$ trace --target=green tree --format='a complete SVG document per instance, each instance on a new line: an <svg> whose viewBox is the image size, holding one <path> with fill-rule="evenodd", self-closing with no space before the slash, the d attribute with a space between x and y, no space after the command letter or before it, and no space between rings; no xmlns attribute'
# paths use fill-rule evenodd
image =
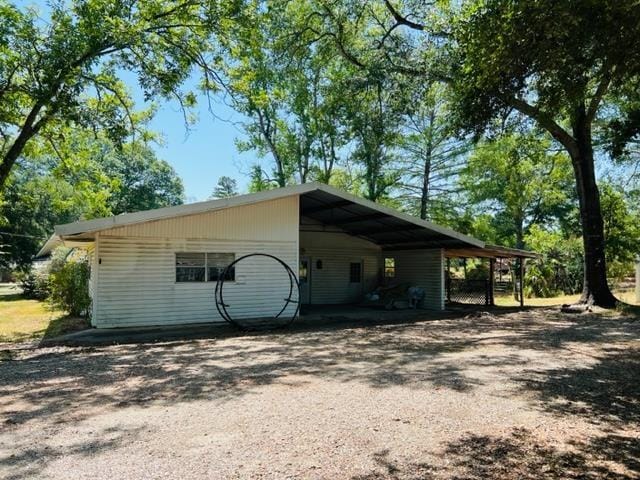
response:
<svg viewBox="0 0 640 480"><path fill-rule="evenodd" d="M213 89L215 75L206 56L211 49L211 36L222 19L232 18L236 9L235 2L218 3L196 0L180 2L161 0L118 1L106 0L77 0L49 3L44 22L34 8L20 8L6 0L0 0L0 191L2 190L16 161L28 152L32 139L40 137L52 142L57 142L59 130L71 124L101 129L115 139L129 133L133 127L130 96L119 76L124 71L135 72L146 98L175 98L186 111L194 102L196 96L179 88L191 74L194 65L203 71L203 88Z"/></svg>
<svg viewBox="0 0 640 480"><path fill-rule="evenodd" d="M507 134L495 140L482 142L474 150L460 176L460 182L476 212L480 214L489 212L493 214L493 225L498 235L499 241L511 244L517 248L525 248L524 238L532 225L552 222L556 218L563 218L571 208L572 200L572 187L569 160L566 154L549 151L551 142L528 132L528 134Z"/></svg>
<svg viewBox="0 0 640 480"><path fill-rule="evenodd" d="M482 3L471 2L463 8L454 24L449 58L451 83L457 99L458 118L462 126L479 131L484 129L492 119L503 116L514 110L531 119L548 132L570 155L578 196L585 254L583 302L592 302L605 307L613 306L616 301L608 286L606 275L605 235L600 196L596 180L593 132L608 97L633 86L637 90L640 86L640 3L594 0L507 2L491 0Z"/></svg>
<svg viewBox="0 0 640 480"><path fill-rule="evenodd" d="M415 87L411 95L413 108L407 113L399 140L399 162L402 173L402 197L409 210L423 219L439 217L443 210L450 210L456 192L458 175L465 162L466 154L470 147L470 142L466 139L456 138L456 133L449 119L449 110L442 85L436 84L425 88Z"/></svg>
<svg viewBox="0 0 640 480"><path fill-rule="evenodd" d="M238 195L237 186L237 181L231 177L225 176L221 176L218 180L217 184L210 198L215 199L227 198L232 197Z"/></svg>
<svg viewBox="0 0 640 480"><path fill-rule="evenodd" d="M633 201L637 201L634 197L634 193L627 195L621 187L605 182L600 185L605 238L606 242L606 256L609 276L614 279L619 279L632 273L635 260L640 254L640 209L637 202L634 210L631 206Z"/></svg>
<svg viewBox="0 0 640 480"><path fill-rule="evenodd" d="M336 85L344 76L340 63L321 49L306 46L290 49L284 33L289 16L299 16L298 7L304 9L306 2L268 2L268 8L261 9L250 3L246 15L250 20L233 27L221 42L222 69L232 107L248 116L249 121L244 124L245 138L237 143L240 150L255 150L259 155L272 157L272 172L264 172L279 186L316 180L328 182L345 143L342 123L343 99Z"/></svg>
<svg viewBox="0 0 640 480"><path fill-rule="evenodd" d="M4 193L4 200L0 205L0 243L4 245L5 255L0 256L0 266L5 269L15 266L21 269L27 268L44 241L52 233L54 225L98 217L181 204L184 197L182 182L169 164L158 159L150 148L138 141L131 141L116 147L108 139L97 137L90 133L76 131L75 135L69 135L67 140L60 143L59 156L50 151L42 151L37 158L21 160L11 174Z"/></svg>

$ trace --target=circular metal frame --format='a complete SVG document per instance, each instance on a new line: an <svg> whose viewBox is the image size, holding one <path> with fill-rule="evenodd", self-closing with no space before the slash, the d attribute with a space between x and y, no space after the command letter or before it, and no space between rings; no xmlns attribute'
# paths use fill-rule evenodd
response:
<svg viewBox="0 0 640 480"><path fill-rule="evenodd" d="M297 316L300 309L300 285L297 277L291 268L282 260L276 256L264 253L252 253L240 257L236 259L225 268L217 281L214 294L217 310L222 318L227 322L243 330L255 330L257 326L244 324L237 319L233 318L226 308L230 306L224 302L223 288L228 272L233 268L241 261L251 257L266 257L274 260L280 264L288 274L290 283L288 295L284 300L284 305L280 311L273 317L267 317L274 321L278 320L282 314L291 303L296 303L296 308L292 316L283 323L266 327L270 329L282 328L291 324ZM294 291L298 294L297 300L292 298Z"/></svg>

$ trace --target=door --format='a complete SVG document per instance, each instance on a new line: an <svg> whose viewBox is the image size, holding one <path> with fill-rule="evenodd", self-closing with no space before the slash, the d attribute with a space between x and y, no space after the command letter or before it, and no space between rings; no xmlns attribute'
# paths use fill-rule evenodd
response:
<svg viewBox="0 0 640 480"><path fill-rule="evenodd" d="M352 260L349 264L349 297L351 302L360 302L364 293L363 286L363 273L364 267L362 258L358 260Z"/></svg>
<svg viewBox="0 0 640 480"><path fill-rule="evenodd" d="M310 304L311 290L311 259L305 256L301 256L300 259L299 272L300 294L300 301L302 305Z"/></svg>

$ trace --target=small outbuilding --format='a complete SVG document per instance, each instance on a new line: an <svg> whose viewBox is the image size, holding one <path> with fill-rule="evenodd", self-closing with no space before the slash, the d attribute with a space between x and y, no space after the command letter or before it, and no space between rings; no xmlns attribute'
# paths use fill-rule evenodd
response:
<svg viewBox="0 0 640 480"><path fill-rule="evenodd" d="M226 267L237 258L252 253L265 253L279 258L298 274L300 285L300 303L310 305L358 304L366 294L385 282L412 285L423 292L418 308L441 310L445 309L445 258L455 254L493 256L501 254L479 240L318 183L310 183L229 198L126 214L58 226L39 254L44 255L60 244L87 249L91 264L92 325L103 328L222 322L214 300L215 286ZM281 308L289 280L286 271L269 257L255 256L238 263L225 277L225 300L235 318L258 318L272 315ZM292 303L286 307L292 314L297 306ZM527 252L517 251L521 257L529 256Z"/></svg>

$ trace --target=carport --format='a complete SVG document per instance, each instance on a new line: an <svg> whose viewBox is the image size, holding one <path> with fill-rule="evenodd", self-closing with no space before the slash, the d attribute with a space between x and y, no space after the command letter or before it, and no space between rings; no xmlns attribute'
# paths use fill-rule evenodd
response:
<svg viewBox="0 0 640 480"><path fill-rule="evenodd" d="M454 302L491 305L495 305L495 299L496 281L495 277L496 261L500 261L501 267L505 260L512 266L515 274L514 291L517 295L520 305L524 307L524 298L523 291L526 259L539 257L536 253L524 250L487 244L483 247L454 248L445 250L446 262L447 262L445 287L448 304ZM489 269L487 279L466 279L466 262L468 258L482 259L488 261ZM465 279L452 279L451 268L451 259L463 259Z"/></svg>

